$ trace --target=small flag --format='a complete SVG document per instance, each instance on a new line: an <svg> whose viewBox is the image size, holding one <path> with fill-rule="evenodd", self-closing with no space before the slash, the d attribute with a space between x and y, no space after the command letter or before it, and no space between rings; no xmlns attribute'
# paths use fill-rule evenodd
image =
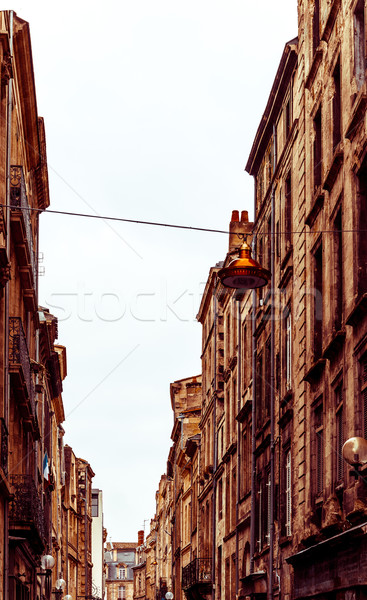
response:
<svg viewBox="0 0 367 600"><path fill-rule="evenodd" d="M49 470L48 455L46 450L45 452L43 462L43 473L44 479L46 479L48 483L49 481Z"/></svg>

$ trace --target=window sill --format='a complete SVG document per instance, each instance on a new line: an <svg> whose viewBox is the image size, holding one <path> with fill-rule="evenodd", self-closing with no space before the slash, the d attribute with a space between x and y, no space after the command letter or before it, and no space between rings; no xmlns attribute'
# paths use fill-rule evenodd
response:
<svg viewBox="0 0 367 600"><path fill-rule="evenodd" d="M338 176L340 170L342 166L344 158L344 152L342 148L340 142L335 149L331 165L327 174L322 188L330 193Z"/></svg>
<svg viewBox="0 0 367 600"><path fill-rule="evenodd" d="M352 141L357 133L359 126L363 123L367 105L367 95L363 91L363 87L357 97L354 104L352 117L349 124L346 132L345 137Z"/></svg>
<svg viewBox="0 0 367 600"><path fill-rule="evenodd" d="M346 333L344 329L335 332L330 342L323 352L323 357L331 362L333 362L340 352L343 347L346 335Z"/></svg>
<svg viewBox="0 0 367 600"><path fill-rule="evenodd" d="M314 362L311 367L307 372L303 379L305 381L309 383L314 383L319 380L324 370L326 363L326 359L324 358L320 358Z"/></svg>

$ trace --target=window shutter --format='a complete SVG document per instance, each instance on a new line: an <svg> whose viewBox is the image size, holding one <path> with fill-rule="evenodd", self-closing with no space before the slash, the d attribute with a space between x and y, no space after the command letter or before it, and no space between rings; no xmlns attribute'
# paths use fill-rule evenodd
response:
<svg viewBox="0 0 367 600"><path fill-rule="evenodd" d="M286 508L285 523L286 535L291 537L291 451L289 450L286 455L286 487L285 491L286 499L286 503L285 510Z"/></svg>

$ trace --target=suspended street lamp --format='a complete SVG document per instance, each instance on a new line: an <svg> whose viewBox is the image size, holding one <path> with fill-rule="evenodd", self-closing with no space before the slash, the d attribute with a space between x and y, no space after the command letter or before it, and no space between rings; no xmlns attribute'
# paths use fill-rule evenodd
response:
<svg viewBox="0 0 367 600"><path fill-rule="evenodd" d="M260 265L256 260L251 257L251 249L246 240L245 240L239 250L239 257L231 261L231 263L226 267L224 267L218 271L218 275L223 285L229 288L245 290L259 288L265 286L269 281L271 277L271 273Z"/></svg>

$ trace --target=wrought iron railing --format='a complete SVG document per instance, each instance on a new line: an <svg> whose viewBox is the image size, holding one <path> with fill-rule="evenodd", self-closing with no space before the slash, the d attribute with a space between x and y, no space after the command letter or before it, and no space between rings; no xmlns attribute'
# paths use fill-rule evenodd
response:
<svg viewBox="0 0 367 600"><path fill-rule="evenodd" d="M182 569L182 589L188 589L194 585L202 583L211 584L212 576L212 560L209 558L196 558L187 565Z"/></svg>
<svg viewBox="0 0 367 600"><path fill-rule="evenodd" d="M1 440L0 455L0 465L5 475L9 474L8 473L8 431L3 418L1 418L0 421Z"/></svg>
<svg viewBox="0 0 367 600"><path fill-rule="evenodd" d="M27 197L22 166L14 165L10 167L10 200L12 211L16 210L20 208L22 211L28 243L34 287L37 281L37 262L34 251L32 229L30 216L31 212Z"/></svg>
<svg viewBox="0 0 367 600"><path fill-rule="evenodd" d="M41 540L45 540L46 532L45 517L40 498L35 484L33 478L29 475L11 475L9 479L14 494L10 503L9 518L12 525L20 529L24 526L32 526L37 532Z"/></svg>
<svg viewBox="0 0 367 600"><path fill-rule="evenodd" d="M34 390L31 372L30 361L27 344L21 320L19 317L9 317L9 365L21 367L23 371L23 374L27 389L28 395L32 410L32 414L35 414Z"/></svg>

